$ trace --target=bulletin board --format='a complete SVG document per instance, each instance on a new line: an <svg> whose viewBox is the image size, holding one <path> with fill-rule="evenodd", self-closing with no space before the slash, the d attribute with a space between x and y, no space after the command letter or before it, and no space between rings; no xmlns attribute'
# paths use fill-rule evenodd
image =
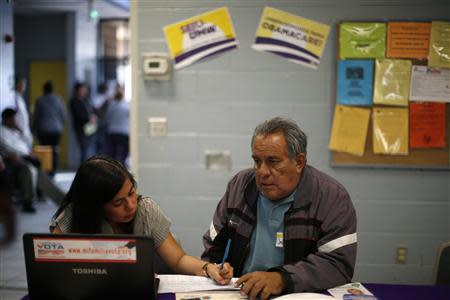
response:
<svg viewBox="0 0 450 300"><path fill-rule="evenodd" d="M336 81L332 126L329 145L332 166L400 168L450 169L450 98L450 80L445 83L450 72L450 20L442 21L388 21L347 21L337 24ZM422 95L418 86L425 81L418 77L422 71L430 76L438 76L438 87ZM383 138L392 135L387 128L385 133L383 126L392 121L392 131L399 131L398 127L405 127L394 141L401 141L393 149L389 143L383 143ZM419 119L417 111L428 111L423 107L433 107L427 118ZM386 111L395 115L389 119L378 118ZM393 93L383 91L388 89L392 78ZM363 33L362 37L352 37L353 32ZM435 48L442 53L431 53ZM402 112L401 116L395 117L396 112ZM434 90L441 91L434 96ZM347 120L354 118L353 124ZM438 75L430 74L439 71ZM403 86L409 84L407 88Z"/></svg>

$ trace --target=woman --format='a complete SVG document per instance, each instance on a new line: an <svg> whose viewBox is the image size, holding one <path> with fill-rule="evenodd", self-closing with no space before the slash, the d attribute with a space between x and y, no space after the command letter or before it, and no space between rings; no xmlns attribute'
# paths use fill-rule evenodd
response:
<svg viewBox="0 0 450 300"><path fill-rule="evenodd" d="M147 235L154 239L156 251L169 267L179 273L210 277L220 284L229 284L233 274L233 269L227 262L221 270L220 265L212 264L186 254L176 241L170 231L170 221L151 198L136 194L136 183L133 177L120 162L104 156L94 156L82 164L79 168L71 186L59 209L55 214L50 227L51 233L109 233Z"/></svg>

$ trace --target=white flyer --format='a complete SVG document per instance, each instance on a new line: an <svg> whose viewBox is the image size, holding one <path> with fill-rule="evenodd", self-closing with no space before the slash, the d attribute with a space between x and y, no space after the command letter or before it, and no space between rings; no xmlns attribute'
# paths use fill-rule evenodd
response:
<svg viewBox="0 0 450 300"><path fill-rule="evenodd" d="M445 102L450 102L450 69L438 68L433 68L431 67L414 65L412 68L410 88L410 101L422 101Z"/></svg>

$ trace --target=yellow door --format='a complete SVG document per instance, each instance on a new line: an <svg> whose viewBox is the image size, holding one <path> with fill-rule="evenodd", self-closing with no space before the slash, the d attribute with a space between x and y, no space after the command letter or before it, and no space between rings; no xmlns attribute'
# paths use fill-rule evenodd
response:
<svg viewBox="0 0 450 300"><path fill-rule="evenodd" d="M46 81L51 80L54 86L54 93L60 96L64 102L66 109L69 98L67 90L67 76L66 65L64 61L33 61L29 67L29 76L30 106L31 117L34 109L35 100L43 94L43 86ZM68 167L67 160L68 153L67 148L68 143L67 136L68 138L67 129L69 125L67 119L65 128L59 148L60 152L59 159L59 167L66 168Z"/></svg>

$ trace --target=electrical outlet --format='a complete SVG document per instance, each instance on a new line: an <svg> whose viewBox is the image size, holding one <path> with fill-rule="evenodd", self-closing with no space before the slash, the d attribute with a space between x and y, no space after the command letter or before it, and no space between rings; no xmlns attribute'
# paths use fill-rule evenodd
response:
<svg viewBox="0 0 450 300"><path fill-rule="evenodd" d="M396 249L396 264L406 264L407 260L408 249L407 246L403 245L398 245Z"/></svg>
<svg viewBox="0 0 450 300"><path fill-rule="evenodd" d="M168 132L167 125L167 118L165 117L151 117L149 118L148 119L148 135L151 137L156 137L167 136L167 130Z"/></svg>

